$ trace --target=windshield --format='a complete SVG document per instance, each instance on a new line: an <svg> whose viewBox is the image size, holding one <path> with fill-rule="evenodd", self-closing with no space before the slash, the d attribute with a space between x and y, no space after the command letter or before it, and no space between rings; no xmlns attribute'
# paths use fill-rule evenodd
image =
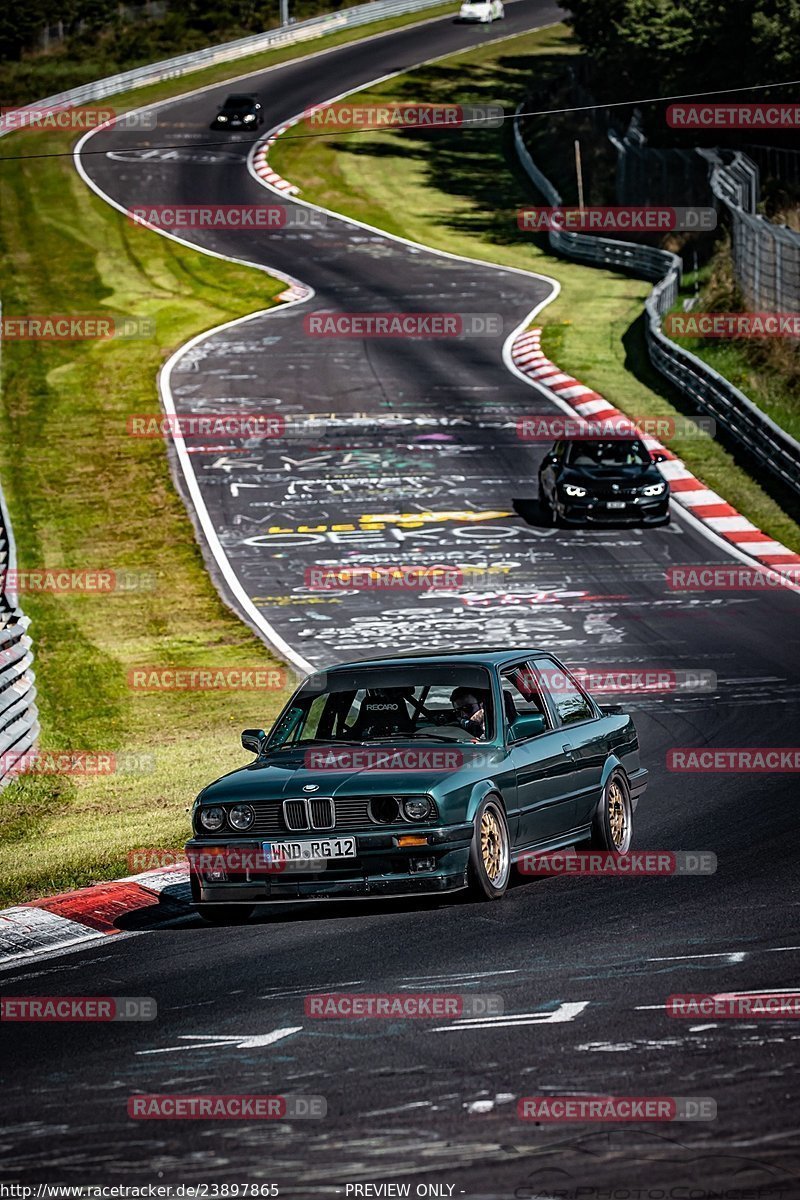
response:
<svg viewBox="0 0 800 1200"><path fill-rule="evenodd" d="M494 732L490 676L485 668L467 664L443 664L350 668L309 677L269 736L267 751L322 742L365 744L430 739L437 741L469 742L489 740Z"/></svg>
<svg viewBox="0 0 800 1200"><path fill-rule="evenodd" d="M567 454L567 461L570 466L579 467L597 468L627 466L645 466L651 463L650 454L640 440L613 439L606 441L576 441L570 443Z"/></svg>
<svg viewBox="0 0 800 1200"><path fill-rule="evenodd" d="M253 97L242 95L232 95L226 99L223 107L226 109L248 109L252 107L254 103Z"/></svg>

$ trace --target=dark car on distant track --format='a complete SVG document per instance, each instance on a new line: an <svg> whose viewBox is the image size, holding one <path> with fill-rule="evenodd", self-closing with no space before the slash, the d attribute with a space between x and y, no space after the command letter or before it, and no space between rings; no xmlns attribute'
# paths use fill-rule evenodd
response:
<svg viewBox="0 0 800 1200"><path fill-rule="evenodd" d="M610 438L565 439L557 441L546 455L539 469L539 503L553 524L592 524L637 523L645 525L662 525L669 521L669 485L655 465L666 457L658 452L651 454L639 438L614 437Z"/></svg>
<svg viewBox="0 0 800 1200"><path fill-rule="evenodd" d="M263 123L263 111L262 106L255 96L247 94L232 94L227 97L223 105L219 107L217 114L211 125L211 129L243 129L254 128Z"/></svg>
<svg viewBox="0 0 800 1200"><path fill-rule="evenodd" d="M630 849L634 807L647 785L648 772L640 765L638 739L632 718L616 706L600 707L557 659L546 650L505 648L413 653L336 666L308 677L288 702L269 735L260 730L245 730L241 741L256 759L203 788L192 812L194 836L187 844L193 901L210 921L246 919L256 902L393 897L450 892L469 886L478 899L498 899L505 893L512 865L527 851L543 852L579 844L622 853Z"/></svg>

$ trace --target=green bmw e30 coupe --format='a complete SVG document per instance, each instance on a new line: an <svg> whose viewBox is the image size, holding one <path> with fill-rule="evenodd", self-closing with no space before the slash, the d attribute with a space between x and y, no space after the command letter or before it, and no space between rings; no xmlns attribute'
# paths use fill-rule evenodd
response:
<svg viewBox="0 0 800 1200"><path fill-rule="evenodd" d="M632 718L616 706L599 706L558 659L546 651L533 648L420 652L338 665L309 676L292 696L270 732L245 730L241 741L256 759L205 787L194 802L192 839L187 843L193 899L200 912L211 921L245 920L257 902L394 897L472 889L477 898L499 899L506 890L512 865L528 852L542 853L574 845L624 852L630 849L634 807L647 785L648 772L640 766L638 739Z"/></svg>

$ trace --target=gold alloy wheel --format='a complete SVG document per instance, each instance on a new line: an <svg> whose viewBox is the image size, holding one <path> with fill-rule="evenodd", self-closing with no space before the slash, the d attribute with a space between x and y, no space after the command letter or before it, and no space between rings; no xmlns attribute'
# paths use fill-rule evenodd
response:
<svg viewBox="0 0 800 1200"><path fill-rule="evenodd" d="M506 867L506 852L504 831L500 820L494 808L486 808L481 816L480 837L481 856L484 869L491 883L495 884L501 879Z"/></svg>
<svg viewBox="0 0 800 1200"><path fill-rule="evenodd" d="M624 845L628 828L625 797L621 785L616 781L611 782L608 793L608 817L611 834L614 845L618 848Z"/></svg>

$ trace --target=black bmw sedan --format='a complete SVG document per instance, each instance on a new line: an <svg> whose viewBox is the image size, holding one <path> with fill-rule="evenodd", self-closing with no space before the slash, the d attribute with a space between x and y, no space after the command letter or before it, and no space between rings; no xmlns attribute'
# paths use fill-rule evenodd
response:
<svg viewBox="0 0 800 1200"><path fill-rule="evenodd" d="M254 128L263 123L263 114L262 105L253 95L245 94L234 94L227 97L211 124L211 129L243 129Z"/></svg>
<svg viewBox="0 0 800 1200"><path fill-rule="evenodd" d="M634 523L646 525L662 525L669 521L669 485L655 465L665 459L660 453L651 454L640 439L617 437L608 439L559 440L546 455L539 469L539 498L542 507L553 524L601 524Z"/></svg>

